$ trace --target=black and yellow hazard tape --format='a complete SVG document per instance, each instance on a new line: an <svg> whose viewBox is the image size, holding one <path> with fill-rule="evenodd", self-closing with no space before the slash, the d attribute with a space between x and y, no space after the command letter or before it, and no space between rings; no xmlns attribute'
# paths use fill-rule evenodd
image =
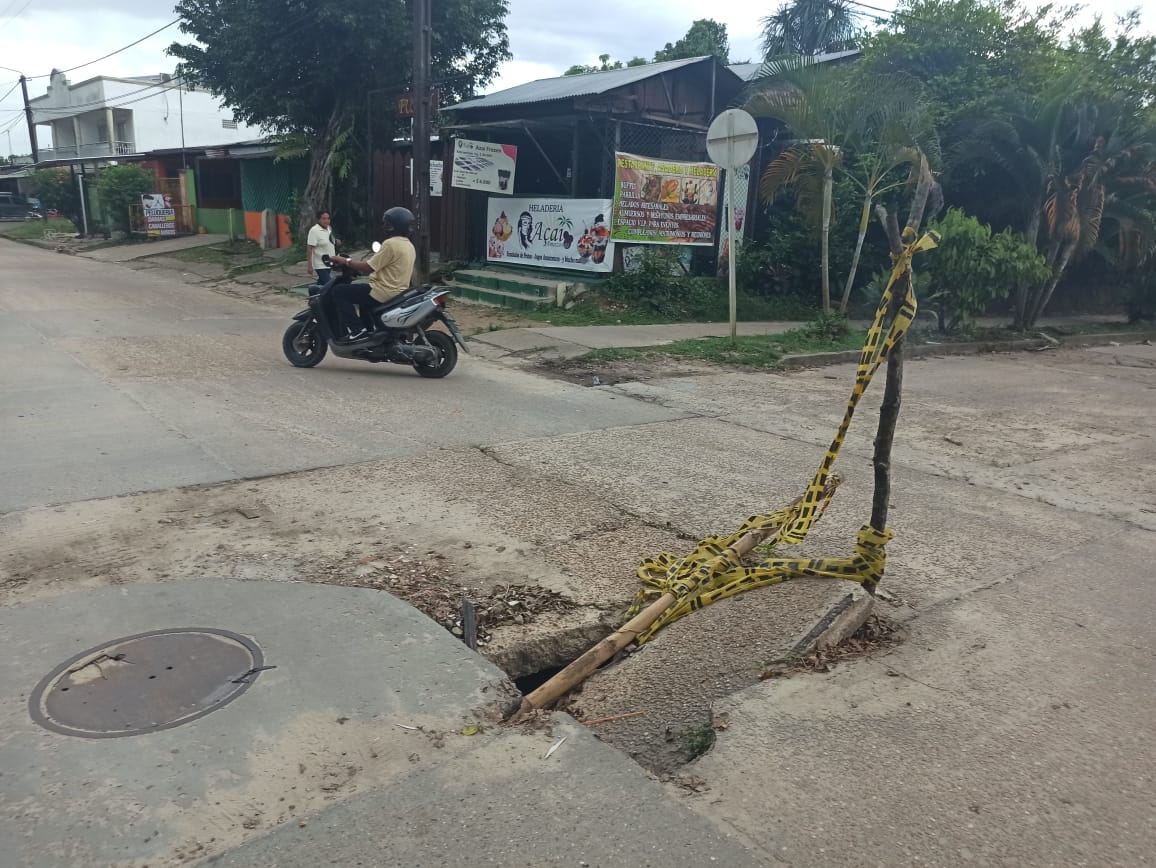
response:
<svg viewBox="0 0 1156 868"><path fill-rule="evenodd" d="M833 469L856 409L881 364L912 324L918 308L911 281L906 282L906 296L888 325L887 321L896 282L909 270L915 253L936 247L938 236L931 231L917 240L907 233L902 253L894 258L894 266L861 350L855 382L842 422L800 501L768 514L752 516L729 537L712 536L700 541L694 551L680 558L666 552L644 560L637 571L644 585L625 617L628 621L648 604L669 593L676 599L651 627L637 637L639 644L647 641L663 627L718 600L801 576L836 578L856 582L872 590L882 578L885 567L885 544L894 536L890 528L881 531L866 524L860 530L852 557L803 559L771 557L756 566L747 567L728 549L750 531L764 531L780 545L800 544L825 511L840 482Z"/></svg>

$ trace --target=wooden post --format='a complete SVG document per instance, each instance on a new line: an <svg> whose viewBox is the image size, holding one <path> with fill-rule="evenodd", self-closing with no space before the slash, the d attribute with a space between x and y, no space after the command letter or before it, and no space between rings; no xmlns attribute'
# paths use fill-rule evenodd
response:
<svg viewBox="0 0 1156 868"><path fill-rule="evenodd" d="M874 485L870 526L881 532L886 529L889 508L891 451L901 403L904 367L903 350L905 341L901 337L895 344L888 356L885 383L873 453ZM906 226L901 234L896 215L889 213L883 205L876 206L876 212L887 234L892 253L897 256L902 253L906 241L914 241L920 227L934 181L926 157L922 156L920 162L920 174ZM893 320L912 286L914 271L909 267L895 286L888 316L889 322Z"/></svg>

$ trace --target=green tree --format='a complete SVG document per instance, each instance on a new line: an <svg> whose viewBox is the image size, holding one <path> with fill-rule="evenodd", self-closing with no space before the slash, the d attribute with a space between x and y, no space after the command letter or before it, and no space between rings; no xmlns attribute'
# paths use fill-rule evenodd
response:
<svg viewBox="0 0 1156 868"><path fill-rule="evenodd" d="M46 208L55 210L72 221L79 228L81 224L81 211L78 185L75 177L66 169L45 168L33 171L28 178L31 194L40 199Z"/></svg>
<svg viewBox="0 0 1156 868"><path fill-rule="evenodd" d="M613 70L644 65L648 62L645 58L635 57L625 63L619 60L611 61L609 54L603 54L598 57L599 65L589 65L575 64L568 68L562 75L568 76Z"/></svg>
<svg viewBox="0 0 1156 868"><path fill-rule="evenodd" d="M659 62L707 56L714 56L724 63L729 63L729 42L726 25L710 19L700 19L693 22L686 35L673 44L668 42L663 49L656 52L654 58L655 62Z"/></svg>
<svg viewBox="0 0 1156 868"><path fill-rule="evenodd" d="M768 59L792 55L811 56L853 48L858 27L856 15L847 0L792 0L782 4L777 11L764 17L761 21L763 38L762 45L763 55Z"/></svg>
<svg viewBox="0 0 1156 868"><path fill-rule="evenodd" d="M1019 205L1020 228L1024 240L1042 251L1051 270L1048 279L1032 287L1023 287L1015 294L1015 325L1023 330L1032 327L1048 305L1069 264L1097 248L1103 224L1127 219L1140 206L1134 196L1144 201L1156 192L1156 151L1152 131L1140 124L1135 112L1108 105L1088 89L1080 73L1068 73L1041 96L1009 107L1008 113L977 125L961 148L962 155L988 168L995 187L1002 185Z"/></svg>
<svg viewBox="0 0 1156 868"><path fill-rule="evenodd" d="M157 180L156 173L132 162L102 169L97 177L96 188L112 228L126 232L130 230L130 206L140 204L142 194L156 192Z"/></svg>
<svg viewBox="0 0 1156 868"><path fill-rule="evenodd" d="M1022 8L1016 0L901 0L893 17L878 30L862 37L860 65L865 74L904 75L922 84L937 127L947 140L962 134L964 121L996 110L1005 101L1009 90L1022 95L1039 94L1056 75L1060 47L1059 32L1067 20L1055 7L1045 6L1033 11Z"/></svg>
<svg viewBox="0 0 1156 868"><path fill-rule="evenodd" d="M194 37L196 43L174 44L167 50L181 61L178 72L223 99L240 119L280 135L295 134L307 137L311 144L309 178L300 199L299 226L308 228L316 211L330 205L336 144L343 136L347 142L357 142L366 122L366 92L401 91L412 78L412 4L401 0L336 0L332 3L305 5L297 0L179 0L176 6L182 32ZM477 88L492 80L500 63L511 57L505 22L507 0L440 0L432 5L431 78L439 83L443 105L473 94ZM375 109L399 132L401 122L381 101Z"/></svg>

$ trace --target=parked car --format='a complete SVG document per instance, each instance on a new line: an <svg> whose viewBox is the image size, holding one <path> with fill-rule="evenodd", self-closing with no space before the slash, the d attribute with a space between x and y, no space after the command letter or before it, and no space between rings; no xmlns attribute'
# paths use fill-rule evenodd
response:
<svg viewBox="0 0 1156 868"><path fill-rule="evenodd" d="M0 221L22 221L35 213L26 198L18 194L7 192L0 192Z"/></svg>

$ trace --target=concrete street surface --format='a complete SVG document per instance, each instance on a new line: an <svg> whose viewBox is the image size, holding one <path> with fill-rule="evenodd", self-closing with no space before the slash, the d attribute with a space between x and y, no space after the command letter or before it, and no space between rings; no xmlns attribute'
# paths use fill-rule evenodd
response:
<svg viewBox="0 0 1156 868"><path fill-rule="evenodd" d="M446 381L424 381L408 370L331 359L302 372L281 359L279 337L299 299L238 300L167 274L62 256L0 241L0 429L6 452L0 499L0 622L11 652L0 689L0 852L31 853L44 865L180 865L211 855L228 865L404 864L663 865L1133 865L1150 864L1156 835L1153 542L1156 349L1140 345L910 362L895 454L888 570L877 611L901 625L907 641L826 672L756 681L776 641L761 642L757 621L775 601L804 616L775 630L794 639L814 625L809 583L763 590L690 617L606 674L608 688L583 700L643 713L639 730L546 721L554 732L459 734L482 686L500 683L500 673L401 604L414 569L429 580L407 599L520 586L556 592L564 604L497 628L484 654L517 676L566 661L621 616L640 556L686 551L700 535L730 531L750 513L783 505L800 493L831 439L852 385L848 365L781 374L704 371L591 388L539 377L505 362L467 357ZM71 654L136 630L215 625L258 636L284 661L230 705L186 726L134 738L85 741L38 731L27 718L28 695L40 677ZM431 698L417 686L449 675L430 710L445 746L397 754L373 773L289 783L310 796L294 814L247 795L301 774L294 751L250 749L245 738L283 745L293 702L319 722L301 742L325 758L362 748ZM846 555L869 511L877 383L860 409L838 468L846 482L801 551L808 556ZM679 740L649 696L664 683L691 699L696 714L726 715L713 748L661 788L609 744ZM204 758L192 771L165 763L147 783L143 764L164 746ZM179 802L131 848L114 829L165 814L157 806L180 788ZM97 805L66 774L111 797ZM738 666L750 686L729 695ZM225 794L217 815L205 788Z"/></svg>

